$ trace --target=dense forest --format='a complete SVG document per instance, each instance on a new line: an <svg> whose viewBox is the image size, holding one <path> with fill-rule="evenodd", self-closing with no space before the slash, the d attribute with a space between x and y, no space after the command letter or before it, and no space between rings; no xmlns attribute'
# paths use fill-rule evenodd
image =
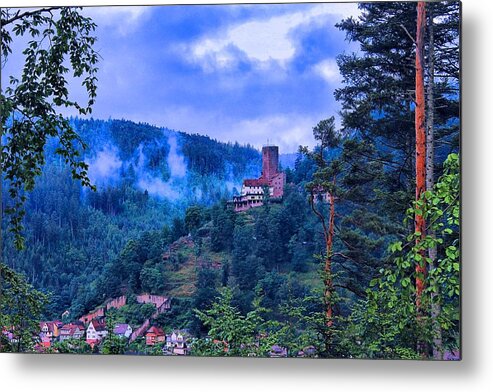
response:
<svg viewBox="0 0 493 392"><path fill-rule="evenodd" d="M73 320L116 297L151 293L172 297L172 309L154 318L153 323L165 329L186 329L193 336L192 355L268 355L274 345L286 348L288 356L371 358L441 359L460 348L459 223L460 212L459 147L460 135L458 46L459 34L459 4L454 2L427 3L427 15L421 2L417 9L415 3L361 3L362 18L347 18L336 25L361 51L337 57L343 84L334 94L342 108L340 129L331 113L313 125L314 149L302 146L296 156L286 156L286 184L281 202L265 196L263 206L236 214L227 201L241 190L242 179L260 176L261 153L251 146L219 142L208 137L122 120L67 119L88 149L78 150L94 189L84 186L84 174L75 182L73 165L60 154L58 142L49 139L44 147L45 160L33 187L26 194L22 224L25 250L17 250L18 231L7 231L11 222L2 220L4 262L8 268L23 272L26 281L48 296L46 308L36 310L41 318L56 319L67 309ZM113 313L112 318L137 325L151 316L153 309L133 302ZM4 180L3 206L10 206L12 181Z"/></svg>
<svg viewBox="0 0 493 392"><path fill-rule="evenodd" d="M80 310L95 305L94 286L105 267L114 262L129 239L140 237L143 233L160 232L166 227L172 227L174 231L170 238L174 240L187 233L182 223L186 206L193 204L208 206L231 197L241 186L242 178L260 173L260 153L252 147L221 143L202 136L185 134L127 121L105 121L72 119L73 125L87 144L94 147L84 152L84 158L89 164L89 176L96 186L96 191L85 189L79 183L72 180L70 170L55 154L56 145L48 144L46 151L46 164L26 202L25 237L29 246L19 254L16 250L13 237L4 236L4 255L6 264L13 268L23 270L35 286L56 294L51 315L58 315L70 306ZM8 204L8 194L4 193L4 205Z"/></svg>

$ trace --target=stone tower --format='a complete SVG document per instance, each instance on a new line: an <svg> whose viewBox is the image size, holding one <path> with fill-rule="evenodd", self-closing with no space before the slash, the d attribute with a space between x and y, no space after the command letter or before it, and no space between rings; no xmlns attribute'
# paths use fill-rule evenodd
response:
<svg viewBox="0 0 493 392"><path fill-rule="evenodd" d="M262 178L268 181L270 180L279 173L279 150L278 146L264 146L262 149Z"/></svg>

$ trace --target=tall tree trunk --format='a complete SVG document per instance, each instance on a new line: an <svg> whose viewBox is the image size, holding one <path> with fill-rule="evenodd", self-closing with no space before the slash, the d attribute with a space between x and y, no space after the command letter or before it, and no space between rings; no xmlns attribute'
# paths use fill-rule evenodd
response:
<svg viewBox="0 0 493 392"><path fill-rule="evenodd" d="M331 327L333 324L332 295L333 291L333 285L331 269L331 265L333 250L334 223L335 213L335 206L334 204L335 198L332 191L329 196L330 207L329 218L328 232L326 238L326 260L324 269L325 275L324 281L325 291L325 298L327 309L326 308L327 326Z"/></svg>
<svg viewBox="0 0 493 392"><path fill-rule="evenodd" d="M416 65L415 90L415 122L416 144L416 166L415 170L416 184L416 202L420 199L425 190L426 174L426 140L425 117L424 65L424 39L426 15L425 2L419 1L417 7L417 22L415 67ZM418 316L421 312L422 293L424 289L424 282L426 271L423 260L416 262L416 305ZM416 213L415 218L415 231L421 234L416 240L417 246L424 239L426 223L422 214Z"/></svg>
<svg viewBox="0 0 493 392"><path fill-rule="evenodd" d="M426 190L432 190L434 185L434 60L434 38L433 13L432 4L429 4L428 13L428 18L429 22L428 29L429 36L428 41L428 60L427 64L428 72L427 99L427 109L426 126L427 130L426 137Z"/></svg>
<svg viewBox="0 0 493 392"><path fill-rule="evenodd" d="M314 213L318 218L322 224L326 249L326 254L324 266L324 274L323 278L324 288L324 300L326 308L325 312L326 316L326 325L330 328L333 324L333 307L332 309L333 301L333 284L331 264L333 252L333 243L335 227L335 197L332 191L328 193L329 197L329 205L330 203L328 222L323 213L316 208L315 194L312 189L310 197L310 205ZM333 183L335 189L336 182L336 178L334 175Z"/></svg>
<svg viewBox="0 0 493 392"><path fill-rule="evenodd" d="M424 39L426 20L426 7L425 2L419 1L417 7L416 55L416 81L415 92L416 96L415 119L416 145L416 201L420 200L425 190L426 182L426 146L425 105L424 70ZM423 251L421 257L421 261L416 261L415 272L416 270L416 307L418 323L422 316L422 297L425 286L426 269L425 256ZM416 245L418 245L424 240L426 227L426 223L422 214L415 213L415 232L419 232L420 236L416 238ZM424 355L426 351L424 342L418 342L418 351Z"/></svg>
<svg viewBox="0 0 493 392"><path fill-rule="evenodd" d="M426 137L426 190L432 191L434 184L434 92L434 79L435 75L434 70L435 57L433 11L433 3L429 3L428 8L428 60L427 64L428 72L427 103L427 111L426 126L427 130ZM438 320L441 312L441 305L438 301L440 293L432 291L431 296L431 315L433 323L433 357L436 359L443 359L443 351L442 332L440 324ZM432 246L428 251L428 256L432 261L429 267L430 271L436 268L437 256L437 250L436 246ZM427 235L435 237L434 231L429 230Z"/></svg>

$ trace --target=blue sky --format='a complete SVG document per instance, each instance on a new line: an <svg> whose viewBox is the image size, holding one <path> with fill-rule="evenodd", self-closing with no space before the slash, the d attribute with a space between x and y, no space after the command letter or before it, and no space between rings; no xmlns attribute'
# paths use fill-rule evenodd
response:
<svg viewBox="0 0 493 392"><path fill-rule="evenodd" d="M338 114L339 107L333 97L333 91L342 83L335 60L338 53L354 51L334 24L344 17L358 14L356 4L328 3L323 4L222 5L200 6L104 7L85 8L83 12L91 16L98 25L96 49L101 53L98 94L92 117L99 118L124 118L192 133L202 133L223 141L236 141L260 146L268 141L278 144L283 152L294 152L300 144L313 146L312 129L319 120Z"/></svg>

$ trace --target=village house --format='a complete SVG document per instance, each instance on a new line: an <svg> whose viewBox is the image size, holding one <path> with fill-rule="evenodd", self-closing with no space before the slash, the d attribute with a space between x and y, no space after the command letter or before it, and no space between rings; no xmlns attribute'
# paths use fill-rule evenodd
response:
<svg viewBox="0 0 493 392"><path fill-rule="evenodd" d="M60 329L63 325L63 323L59 321L44 321L39 323L40 329L40 336L45 337L51 340L56 339L59 335L59 331Z"/></svg>
<svg viewBox="0 0 493 392"><path fill-rule="evenodd" d="M187 355L190 349L188 343L190 339L190 335L188 331L182 330L175 330L170 334L166 335L166 343L165 347L166 351L172 354L177 355Z"/></svg>
<svg viewBox="0 0 493 392"><path fill-rule="evenodd" d="M106 337L108 333L105 323L97 319L90 320L90 322L86 330L86 342L92 346L99 343L102 339Z"/></svg>
<svg viewBox="0 0 493 392"><path fill-rule="evenodd" d="M145 335L146 343L146 345L154 345L157 343L164 342L166 337L165 333L164 332L161 327L151 326L147 331Z"/></svg>
<svg viewBox="0 0 493 392"><path fill-rule="evenodd" d="M63 341L69 339L81 339L84 335L85 331L83 325L78 323L68 323L70 324L66 324L60 329L59 340L59 341Z"/></svg>
<svg viewBox="0 0 493 392"><path fill-rule="evenodd" d="M8 328L10 327L3 326L2 328L2 332L3 336L7 339L10 344L13 344L18 343L18 337L14 334L15 328L13 327Z"/></svg>
<svg viewBox="0 0 493 392"><path fill-rule="evenodd" d="M131 335L133 330L132 329L129 324L116 324L113 330L114 334L120 337L122 337L129 338Z"/></svg>
<svg viewBox="0 0 493 392"><path fill-rule="evenodd" d="M288 356L288 352L286 348L278 345L274 345L271 347L271 351L269 353L269 357L274 358L285 358Z"/></svg>
<svg viewBox="0 0 493 392"><path fill-rule="evenodd" d="M303 358L308 357L312 357L310 358L317 357L317 352L315 347L313 346L308 346L304 348L297 353L297 357Z"/></svg>

